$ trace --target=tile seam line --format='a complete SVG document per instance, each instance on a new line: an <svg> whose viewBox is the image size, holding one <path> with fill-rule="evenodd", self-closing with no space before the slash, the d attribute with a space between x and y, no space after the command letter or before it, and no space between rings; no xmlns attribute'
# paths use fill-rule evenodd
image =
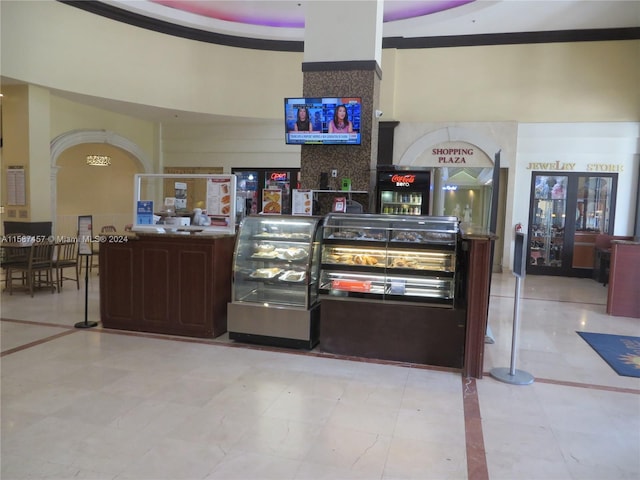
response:
<svg viewBox="0 0 640 480"><path fill-rule="evenodd" d="M46 343L50 342L59 338L70 335L76 333L76 330L67 330L54 335L48 336L38 340L16 347L0 352L0 358L11 354L26 350L33 347Z"/></svg>

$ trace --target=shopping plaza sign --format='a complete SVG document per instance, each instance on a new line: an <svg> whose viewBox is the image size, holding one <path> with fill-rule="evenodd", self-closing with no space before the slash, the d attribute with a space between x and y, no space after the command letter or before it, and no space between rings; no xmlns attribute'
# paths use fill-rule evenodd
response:
<svg viewBox="0 0 640 480"><path fill-rule="evenodd" d="M493 163L483 150L472 144L465 142L445 142L432 146L428 151L429 159L428 164L433 166L448 167L492 167Z"/></svg>

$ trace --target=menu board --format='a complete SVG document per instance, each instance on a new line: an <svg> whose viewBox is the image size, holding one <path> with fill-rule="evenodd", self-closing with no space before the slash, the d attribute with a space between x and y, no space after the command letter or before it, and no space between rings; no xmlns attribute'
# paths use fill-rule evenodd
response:
<svg viewBox="0 0 640 480"><path fill-rule="evenodd" d="M267 214L282 214L282 189L264 189L262 192L262 213Z"/></svg>
<svg viewBox="0 0 640 480"><path fill-rule="evenodd" d="M207 206L206 211L208 216L230 216L231 212L231 180L228 178L209 178L207 184Z"/></svg>
<svg viewBox="0 0 640 480"><path fill-rule="evenodd" d="M311 190L305 189L294 189L292 192L292 215L312 215L313 195Z"/></svg>
<svg viewBox="0 0 640 480"><path fill-rule="evenodd" d="M92 215L86 216L78 216L78 255L92 255L93 253L92 244L93 238L92 219Z"/></svg>

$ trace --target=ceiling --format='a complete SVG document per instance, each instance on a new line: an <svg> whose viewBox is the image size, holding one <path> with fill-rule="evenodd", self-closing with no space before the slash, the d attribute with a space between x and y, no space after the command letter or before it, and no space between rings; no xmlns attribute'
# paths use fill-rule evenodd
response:
<svg viewBox="0 0 640 480"><path fill-rule="evenodd" d="M486 45L505 37L511 42L514 35L528 33L582 31L594 32L616 29L634 29L634 38L640 38L640 0L385 0L384 6L383 36L385 40L394 39L401 41L462 39L470 46L482 40ZM227 1L205 0L107 0L99 2L60 1L118 20L136 24L142 20L144 28L159 26L159 31L169 32L163 25L178 26L180 32L189 31L232 38L247 39L260 43L279 42L299 44L304 41L304 8L312 1L322 1L329 6L334 4L337 13L345 1L361 2L374 0L257 0L239 0ZM71 92L53 91L57 95L78 102L155 122L169 123L207 123L217 121L215 116L170 110L80 95ZM2 78L3 85L11 83L10 79Z"/></svg>
<svg viewBox="0 0 640 480"><path fill-rule="evenodd" d="M384 38L397 37L407 38L464 35L639 27L640 23L640 1L636 0L384 0L383 5L384 18L383 33ZM203 0L110 0L103 3L148 17L196 29L243 37L300 41L304 40L305 7L313 1L322 3L339 13L347 0L282 0L278 1L260 0L233 0L229 1ZM350 0L356 4L374 0Z"/></svg>

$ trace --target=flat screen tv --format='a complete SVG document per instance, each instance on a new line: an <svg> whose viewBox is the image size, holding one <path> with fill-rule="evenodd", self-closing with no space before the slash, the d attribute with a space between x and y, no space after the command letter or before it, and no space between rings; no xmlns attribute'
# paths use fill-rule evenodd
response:
<svg viewBox="0 0 640 480"><path fill-rule="evenodd" d="M285 112L285 134L286 144L307 145L361 145L360 127L362 102L360 97L318 97L316 98L285 98L284 102Z"/></svg>

